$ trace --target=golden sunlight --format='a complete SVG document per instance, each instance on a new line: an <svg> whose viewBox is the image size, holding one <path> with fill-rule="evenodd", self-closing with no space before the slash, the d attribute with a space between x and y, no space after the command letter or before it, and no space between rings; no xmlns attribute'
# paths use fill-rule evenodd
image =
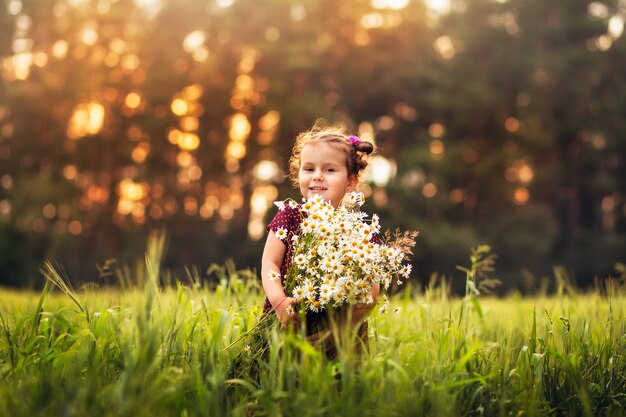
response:
<svg viewBox="0 0 626 417"><path fill-rule="evenodd" d="M102 104L97 101L92 101L86 104L81 104L76 106L68 123L67 134L71 139L78 139L88 135L94 135L100 132L104 124L105 110Z"/></svg>
<svg viewBox="0 0 626 417"><path fill-rule="evenodd" d="M30 53L20 53L12 56L10 61L6 61L13 65L12 66L13 74L17 80L26 80L30 74L30 68L33 63L33 55Z"/></svg>
<svg viewBox="0 0 626 417"><path fill-rule="evenodd" d="M226 149L226 153L229 159L233 159L238 160L243 158L246 154L246 149L245 145L240 142L236 142L234 141L229 143Z"/></svg>
<svg viewBox="0 0 626 417"><path fill-rule="evenodd" d="M188 151L192 151L198 148L200 144L200 140L197 134L191 133L183 133L178 139L178 145L181 150Z"/></svg>
<svg viewBox="0 0 626 417"><path fill-rule="evenodd" d="M134 0L136 5L143 8L152 13L155 13L159 11L162 6L162 1L160 0Z"/></svg>
<svg viewBox="0 0 626 417"><path fill-rule="evenodd" d="M518 173L518 177L521 183L527 184L531 182L533 178L534 174L532 169L529 165L523 164L525 165L520 166Z"/></svg>
<svg viewBox="0 0 626 417"><path fill-rule="evenodd" d="M278 191L276 187L272 185L262 185L254 188L252 195L250 198L250 207L251 211L248 224L248 234L251 239L258 240L262 238L265 234L265 225L263 221L265 214L270 207L272 203L278 196Z"/></svg>
<svg viewBox="0 0 626 417"><path fill-rule="evenodd" d="M194 164L195 164L196 160L194 156L188 152L186 151L182 151L177 154L176 160L179 167L184 168L188 168Z"/></svg>
<svg viewBox="0 0 626 417"><path fill-rule="evenodd" d="M429 9L433 11L438 13L443 14L450 12L451 6L451 1L449 0L424 0L425 6Z"/></svg>
<svg viewBox="0 0 626 417"><path fill-rule="evenodd" d="M379 187L385 187L389 182L392 179L396 176L397 170L397 166L395 162L382 156L378 155L371 158L365 170L364 175L365 180L374 184Z"/></svg>
<svg viewBox="0 0 626 417"><path fill-rule="evenodd" d="M193 132L198 130L199 126L199 119L195 117L191 116L188 116L181 118L179 124L180 122L181 129L188 132Z"/></svg>
<svg viewBox="0 0 626 417"><path fill-rule="evenodd" d="M181 136L183 132L179 131L181 130L175 129L174 128L169 130L167 135L168 141L172 144L177 145L180 137Z"/></svg>
<svg viewBox="0 0 626 417"><path fill-rule="evenodd" d="M227 8L233 5L234 4L234 0L216 0L215 2L218 7L223 8Z"/></svg>
<svg viewBox="0 0 626 417"><path fill-rule="evenodd" d="M202 96L204 91L202 85L198 84L193 84L188 86L187 86L182 90L182 94L186 101L187 100L191 100L189 101L197 100Z"/></svg>
<svg viewBox="0 0 626 417"><path fill-rule="evenodd" d="M379 28L383 26L384 20L383 16L379 13L372 13L364 15L361 19L361 26L366 29L370 29Z"/></svg>
<svg viewBox="0 0 626 417"><path fill-rule="evenodd" d="M184 100L180 98L177 98L172 101L171 105L171 109L173 113L177 116L183 116L187 114L189 108L188 103Z"/></svg>
<svg viewBox="0 0 626 417"><path fill-rule="evenodd" d="M278 165L274 161L268 160L263 160L258 163L255 167L254 172L255 177L259 180L265 182L269 181L273 179L278 175L280 171Z"/></svg>
<svg viewBox="0 0 626 417"><path fill-rule="evenodd" d="M257 137L257 142L263 145L267 145L271 144L274 140L277 132L280 121L280 113L276 111L271 110L260 118L258 122L258 125L261 130Z"/></svg>
<svg viewBox="0 0 626 417"><path fill-rule="evenodd" d="M532 168L528 163L523 160L517 160L505 170L505 177L507 181L512 182L518 182L522 184L528 184L532 181L534 176L534 172Z"/></svg>
<svg viewBox="0 0 626 417"><path fill-rule="evenodd" d="M67 55L69 47L67 41L63 40L57 40L52 47L52 54L55 58L60 59L62 59Z"/></svg>
<svg viewBox="0 0 626 417"><path fill-rule="evenodd" d="M122 70L125 74L130 74L137 69L140 65L140 58L133 54L129 54L131 55L126 55L122 58L121 62Z"/></svg>
<svg viewBox="0 0 626 417"><path fill-rule="evenodd" d="M530 197L530 193L528 189L524 187L518 187L514 192L513 198L513 202L518 205L524 205L529 202Z"/></svg>
<svg viewBox="0 0 626 417"><path fill-rule="evenodd" d="M427 183L423 186L422 191L423 195L428 198L434 198L437 193L438 192L437 187L434 183Z"/></svg>
<svg viewBox="0 0 626 417"><path fill-rule="evenodd" d="M146 194L146 185L144 184L136 183L128 178L124 178L118 185L118 193L121 199L132 201L138 201L142 199Z"/></svg>
<svg viewBox="0 0 626 417"><path fill-rule="evenodd" d="M22 10L23 6L21 1L17 0L13 0L11 1L10 1L6 7L7 7L7 11L12 15L18 15Z"/></svg>
<svg viewBox="0 0 626 417"><path fill-rule="evenodd" d="M280 113L272 110L267 113L259 119L259 127L263 130L271 130L277 128L280 121Z"/></svg>
<svg viewBox="0 0 626 417"><path fill-rule="evenodd" d="M622 34L624 30L624 17L620 15L615 15L609 20L608 27L608 32L610 36L614 39L619 38Z"/></svg>
<svg viewBox="0 0 626 417"><path fill-rule="evenodd" d="M440 160L443 158L445 150L445 146L443 142L438 139L434 139L430 144L429 148L432 160Z"/></svg>
<svg viewBox="0 0 626 417"><path fill-rule="evenodd" d="M109 197L109 192L107 188L98 186L93 184L90 184L85 194L87 199L91 202L102 204L108 201Z"/></svg>
<svg viewBox="0 0 626 417"><path fill-rule="evenodd" d="M81 41L87 45L92 46L97 42L98 38L98 28L96 22L91 21L86 23L80 35Z"/></svg>
<svg viewBox="0 0 626 417"><path fill-rule="evenodd" d="M232 141L239 142L243 142L247 139L249 135L251 130L251 126L245 114L241 113L237 113L231 117L230 125L229 136Z"/></svg>
<svg viewBox="0 0 626 417"><path fill-rule="evenodd" d="M3 199L5 200L0 200L0 215L1 215L6 219L11 213L11 203L9 200Z"/></svg>
<svg viewBox="0 0 626 417"><path fill-rule="evenodd" d="M434 123L430 125L429 129L429 133L432 137L436 138L440 138L446 134L446 130L445 126L439 123Z"/></svg>
<svg viewBox="0 0 626 417"><path fill-rule="evenodd" d="M143 163L147 157L150 152L150 147L148 143L142 142L135 147L131 153L131 156L134 162L139 163Z"/></svg>
<svg viewBox="0 0 626 417"><path fill-rule="evenodd" d="M434 43L434 48L441 57L446 60L452 59L456 53L452 39L448 36L443 35L437 38Z"/></svg>
<svg viewBox="0 0 626 417"><path fill-rule="evenodd" d="M372 7L378 9L386 9L399 10L405 8L409 4L409 0L372 0L371 3Z"/></svg>
<svg viewBox="0 0 626 417"><path fill-rule="evenodd" d="M518 119L514 117L508 117L505 121L505 129L509 132L513 133L517 132L520 128L520 123Z"/></svg>
<svg viewBox="0 0 626 417"><path fill-rule="evenodd" d="M193 53L197 49L203 45L206 39L206 36L204 32L200 30L196 30L186 35L183 41L183 49L189 53Z"/></svg>
<svg viewBox="0 0 626 417"><path fill-rule="evenodd" d="M130 109L135 109L139 107L141 103L142 100L140 94L137 92L130 92L126 97L125 101L125 105Z"/></svg>
<svg viewBox="0 0 626 417"><path fill-rule="evenodd" d="M245 74L242 74L237 77L235 84L236 82L236 87L238 90L242 90L242 92L246 92L252 90L254 87L254 80L249 75Z"/></svg>

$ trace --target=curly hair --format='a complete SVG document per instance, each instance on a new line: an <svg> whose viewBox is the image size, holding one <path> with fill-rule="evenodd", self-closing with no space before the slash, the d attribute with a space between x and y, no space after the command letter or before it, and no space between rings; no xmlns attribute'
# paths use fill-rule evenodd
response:
<svg viewBox="0 0 626 417"><path fill-rule="evenodd" d="M345 128L341 126L327 126L318 121L310 130L299 134L296 138L289 162L289 177L293 185L298 187L298 176L300 168L300 161L302 149L308 144L317 143L327 143L335 146L338 151L345 153L346 159L346 165L349 177L356 176L358 179L360 172L368 166L367 156L374 152L374 146L371 142L360 140L356 144L350 140Z"/></svg>

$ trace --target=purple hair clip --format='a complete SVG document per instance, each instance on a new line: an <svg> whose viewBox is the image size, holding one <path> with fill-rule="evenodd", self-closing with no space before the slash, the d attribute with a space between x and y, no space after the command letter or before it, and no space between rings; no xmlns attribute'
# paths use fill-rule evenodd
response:
<svg viewBox="0 0 626 417"><path fill-rule="evenodd" d="M361 141L357 136L349 136L347 139L351 142L353 146L357 146Z"/></svg>

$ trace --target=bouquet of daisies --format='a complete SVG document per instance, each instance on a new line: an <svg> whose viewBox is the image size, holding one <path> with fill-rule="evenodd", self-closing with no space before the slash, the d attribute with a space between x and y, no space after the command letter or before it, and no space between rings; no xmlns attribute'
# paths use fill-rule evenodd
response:
<svg viewBox="0 0 626 417"><path fill-rule="evenodd" d="M406 232L392 240L387 233L388 242L381 242L378 237L380 229L378 216L374 214L371 219L361 210L364 200L363 193L349 193L344 199L342 205L336 209L328 202L316 195L304 200L299 207L302 218L299 234L292 237L294 247L291 265L283 279L283 286L287 294L295 298L299 303L300 310L308 314L360 304L373 304L371 292L373 286L379 284L383 289L388 289L396 277L396 284L401 284L403 279L409 277L412 267L410 263L405 263L407 256L418 232ZM293 200L275 203L282 210L287 203L292 207L297 206ZM279 239L286 239L286 230L278 229L275 233Z"/></svg>

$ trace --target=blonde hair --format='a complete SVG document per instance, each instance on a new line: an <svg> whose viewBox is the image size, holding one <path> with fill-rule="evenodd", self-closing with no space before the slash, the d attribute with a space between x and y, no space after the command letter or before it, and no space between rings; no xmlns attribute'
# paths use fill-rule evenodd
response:
<svg viewBox="0 0 626 417"><path fill-rule="evenodd" d="M349 138L356 138L347 134L346 129L342 126L326 126L324 122L318 121L310 130L299 134L296 138L289 161L289 177L294 186L298 187L298 176L300 168L300 161L302 149L307 145L314 143L327 143L337 147L337 149L345 153L348 177L355 176L358 180L360 172L368 165L367 156L373 153L375 147L371 142L360 140L356 143L352 142Z"/></svg>

